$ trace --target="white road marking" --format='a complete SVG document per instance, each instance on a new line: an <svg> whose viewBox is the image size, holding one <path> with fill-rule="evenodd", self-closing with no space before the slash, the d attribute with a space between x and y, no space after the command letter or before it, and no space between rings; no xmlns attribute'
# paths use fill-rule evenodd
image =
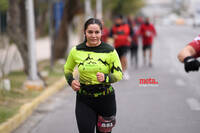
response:
<svg viewBox="0 0 200 133"><path fill-rule="evenodd" d="M196 111L200 111L200 104L198 100L194 98L190 98L186 99L186 101L189 106L191 110Z"/></svg>

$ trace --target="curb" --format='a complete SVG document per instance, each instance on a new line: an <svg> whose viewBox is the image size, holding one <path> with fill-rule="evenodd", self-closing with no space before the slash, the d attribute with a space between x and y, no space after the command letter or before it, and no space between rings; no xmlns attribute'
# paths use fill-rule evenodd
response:
<svg viewBox="0 0 200 133"><path fill-rule="evenodd" d="M15 115L9 119L5 122L1 124L0 125L0 133L10 133L15 129L21 125L33 112L38 106L41 103L46 100L46 99L54 94L60 90L63 89L66 84L66 82L65 77L62 77L61 79L57 81L52 85L44 89L46 90L39 95L39 96L34 99L33 100L32 102L24 104L19 110L19 112Z"/></svg>

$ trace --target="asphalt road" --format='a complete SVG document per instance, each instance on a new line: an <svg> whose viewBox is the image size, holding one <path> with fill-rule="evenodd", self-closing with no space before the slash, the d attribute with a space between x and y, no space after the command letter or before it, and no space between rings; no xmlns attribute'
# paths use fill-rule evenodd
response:
<svg viewBox="0 0 200 133"><path fill-rule="evenodd" d="M157 26L158 35L155 41L153 49L153 67L144 66L142 58L141 47L139 49L139 66L137 70L129 63L128 71L131 77L130 80L123 80L115 84L114 85L116 93L117 105L117 123L115 128L113 128L113 133L200 133L200 84L199 80L200 76L199 72L185 73L183 68L183 64L179 63L177 59L177 54L181 48L182 48L198 34L199 29L193 29L190 27L173 27L175 26L161 27ZM62 91L56 94L44 103L40 105L38 109L33 114L22 126L17 129L14 133L78 133L74 112L75 104L75 94L69 87L62 90ZM140 83L140 79L148 79L150 78L158 81L158 84L145 85ZM128 57L129 61L130 57Z"/></svg>

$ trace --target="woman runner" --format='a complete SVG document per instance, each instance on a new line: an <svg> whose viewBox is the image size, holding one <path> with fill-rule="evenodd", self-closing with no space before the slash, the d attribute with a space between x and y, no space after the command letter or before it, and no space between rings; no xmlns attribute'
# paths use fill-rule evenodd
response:
<svg viewBox="0 0 200 133"><path fill-rule="evenodd" d="M101 41L102 31L102 24L100 20L92 18L87 20L84 26L84 30L85 40L84 42L72 48L69 54L68 58L64 67L65 76L68 83L76 93L76 107L75 109L76 117L79 133L94 133L96 127L96 133L110 133L115 124L116 108L116 104L114 88L110 84L118 81L122 79L122 71L120 61L118 55L116 51L112 46ZM77 66L80 75L78 80L74 79L72 74L75 66Z"/></svg>

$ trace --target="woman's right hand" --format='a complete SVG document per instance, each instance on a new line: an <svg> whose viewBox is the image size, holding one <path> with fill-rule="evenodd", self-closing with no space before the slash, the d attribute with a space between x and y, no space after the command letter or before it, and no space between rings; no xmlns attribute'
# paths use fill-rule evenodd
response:
<svg viewBox="0 0 200 133"><path fill-rule="evenodd" d="M73 80L71 84L72 89L75 91L81 90L80 89L80 82L77 80Z"/></svg>

